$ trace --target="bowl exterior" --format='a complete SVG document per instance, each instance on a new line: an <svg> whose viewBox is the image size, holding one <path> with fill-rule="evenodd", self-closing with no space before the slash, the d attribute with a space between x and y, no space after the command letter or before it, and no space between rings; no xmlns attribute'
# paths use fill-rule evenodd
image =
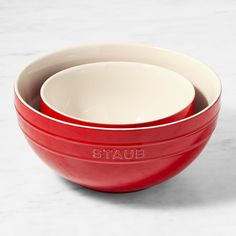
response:
<svg viewBox="0 0 236 236"><path fill-rule="evenodd" d="M26 137L29 143L38 156L49 166L53 169L60 175L66 179L91 189L100 191L111 192L127 192L141 190L162 182L177 174L192 162L203 148L207 141L205 141L190 151L168 158L157 158L152 160L127 163L101 162L95 162L72 157L56 152L50 150L35 142L28 137Z"/></svg>
<svg viewBox="0 0 236 236"><path fill-rule="evenodd" d="M149 143L142 142L130 144L118 143L115 144L108 141L105 143L96 143L71 140L66 137L58 136L42 129L43 127L36 126L34 120L29 121L25 119L23 114L18 111L18 118L19 124L26 138L33 149L42 160L60 175L71 181L95 190L111 192L127 192L140 190L162 182L179 173L193 161L205 146L211 135L216 125L217 119L217 115L209 122L205 123L202 128L188 134L167 140L157 141ZM79 133L80 140L83 140L83 133ZM155 131L158 137L158 127ZM147 130L143 128L143 133Z"/></svg>
<svg viewBox="0 0 236 236"><path fill-rule="evenodd" d="M33 141L49 150L71 157L90 161L109 162L122 162L124 163L136 161L145 161L158 158L163 158L175 156L191 150L200 145L208 140L216 125L217 117L216 117L210 122L202 128L192 133L174 138L166 140L147 143L141 143L143 142L128 144L120 143L112 144L107 141L106 143L83 142L83 134L81 133L81 141L76 141L60 136L55 135L41 129L23 118L19 112L18 117L19 124L24 134ZM158 128L156 131L158 136Z"/></svg>

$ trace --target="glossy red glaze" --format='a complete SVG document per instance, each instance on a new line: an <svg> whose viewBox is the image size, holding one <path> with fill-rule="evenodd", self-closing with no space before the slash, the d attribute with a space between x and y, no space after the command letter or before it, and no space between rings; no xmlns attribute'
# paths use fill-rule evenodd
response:
<svg viewBox="0 0 236 236"><path fill-rule="evenodd" d="M121 143L119 144L99 143L101 144L77 141L54 135L40 129L27 121L18 112L18 118L20 126L25 135L42 146L60 154L70 156L75 158L107 162L128 162L145 160L175 156L190 151L208 140L216 125L216 117L211 120L210 122L200 129L190 134L167 140L148 143L136 143L125 145Z"/></svg>
<svg viewBox="0 0 236 236"><path fill-rule="evenodd" d="M146 122L133 124L103 124L92 122L88 122L68 116L53 109L44 102L43 99L40 99L40 111L45 114L51 117L68 122L76 124L95 127L114 128L130 128L143 127L150 126L159 125L176 121L183 119L192 115L193 115L194 111L194 101L193 101L187 106L182 110L172 115L162 119L156 120L150 122Z"/></svg>
<svg viewBox="0 0 236 236"><path fill-rule="evenodd" d="M209 139L214 129L216 124L219 106L219 101L212 107L210 120L203 116L201 120L201 127L195 126L192 132L186 132L183 136L168 135L173 137L166 140L165 132L160 140L160 133L158 128L148 129L142 131L147 132L152 136L141 135L137 136L131 132L127 133L125 137L126 142L121 143L117 143L117 140L122 140L122 135L117 136L116 131L100 130L92 133L93 129L81 127L79 133L72 132L77 135L77 139L72 139L62 133L57 134L49 132L53 130L50 123L45 123L40 127L38 122L39 116L31 116L31 119L26 119L27 113L18 112L18 118L20 126L31 146L41 159L60 174L62 176L69 180L89 188L101 191L116 192L121 192L134 191L146 188L164 181L180 172L193 161L203 148ZM19 108L19 100L16 98L17 107ZM181 131L185 128L178 127ZM108 139L104 142L105 136ZM91 141L96 139L96 143ZM87 137L91 139L83 139Z"/></svg>
<svg viewBox="0 0 236 236"><path fill-rule="evenodd" d="M161 182L177 174L190 163L199 153L203 148L209 139L215 127L220 106L220 87L219 83L212 72L197 62L187 57L173 53L176 63L170 64L176 66L178 57L184 57L182 64L178 67L179 73L186 70L185 63L189 61L197 67L200 66L202 71L194 77L197 87L210 102L208 105L201 105L202 99L198 92L196 98L196 105L197 109L194 115L185 119L172 123L141 128L121 129L102 128L78 125L58 120L44 115L35 109L39 100L39 90L45 78L40 77L41 72L44 76L49 76L59 70L58 66L56 62L52 70L46 73L43 71L51 69L49 63L43 63L44 59L32 66L35 70L30 70L21 76L21 80L16 84L15 105L17 112L20 126L30 144L38 155L44 161L61 175L70 180L90 188L103 191L122 192L139 190ZM106 58L112 60L113 55L122 49L126 51L127 47L134 47L129 44L127 45L112 45L118 49L111 53L111 57L107 56L106 47L101 48L105 51ZM205 85L203 79L200 85L197 84L198 75L204 76L206 72L206 81L211 75L215 79L207 83L208 90L205 90ZM163 57L157 63L161 63L166 60L167 53L172 59L172 52L168 51L163 51L157 47L157 51L163 53ZM31 90L21 84L22 76L28 76L27 81ZM136 45L132 51L135 55L131 61L135 61L136 53L139 47L145 47ZM155 47L147 47L147 51L155 51ZM186 73L191 76L192 71L188 67ZM58 55L54 56L52 61L57 60ZM90 55L87 47L85 55ZM73 63L67 63L66 66L72 66ZM94 60L98 60L101 50L98 55ZM91 55L94 48L91 47ZM75 51L71 49L71 54ZM214 80L216 85L212 84ZM34 75L37 73L38 77Z"/></svg>
<svg viewBox="0 0 236 236"><path fill-rule="evenodd" d="M147 161L127 163L113 162L109 163L105 162L97 162L80 159L65 155L49 150L27 137L26 137L30 145L40 158L60 175L71 181L92 189L101 191L112 192L127 192L140 190L162 182L172 177L178 173L191 163L203 148L207 140L190 151L175 156L164 158L159 158Z"/></svg>

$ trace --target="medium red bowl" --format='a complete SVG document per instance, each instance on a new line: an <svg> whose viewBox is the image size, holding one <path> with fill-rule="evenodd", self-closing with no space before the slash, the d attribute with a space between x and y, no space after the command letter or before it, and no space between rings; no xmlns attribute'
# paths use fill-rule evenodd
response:
<svg viewBox="0 0 236 236"><path fill-rule="evenodd" d="M177 174L191 162L201 151L209 139L215 127L220 106L221 85L217 76L206 66L192 58L172 51L151 46L136 44L101 44L75 47L51 54L32 63L21 73L15 85L15 104L20 126L30 144L39 156L44 161L61 175L72 181L93 189L116 192L133 191L145 188L161 182ZM46 116L38 111L39 101L39 90L44 81L53 74L68 67L99 61L131 61L157 65L165 67L185 76L194 84L196 91L196 102L194 115L179 121L166 124L141 128L130 128L122 129L102 128L72 124Z"/></svg>
<svg viewBox="0 0 236 236"><path fill-rule="evenodd" d="M127 62L100 62L76 66L59 72L50 77L42 86L40 92L40 111L45 114L54 118L73 123L83 125L99 127L122 128L142 127L162 124L180 120L193 114L194 108L194 104L195 90L191 82L182 76L174 72L161 67L141 63Z"/></svg>

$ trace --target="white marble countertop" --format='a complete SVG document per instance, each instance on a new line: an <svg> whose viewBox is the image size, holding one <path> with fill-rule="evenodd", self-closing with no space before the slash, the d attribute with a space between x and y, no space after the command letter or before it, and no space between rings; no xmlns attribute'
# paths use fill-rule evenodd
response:
<svg viewBox="0 0 236 236"><path fill-rule="evenodd" d="M76 0L59 1L15 0L0 0L0 150L0 235L8 236L75 235L101 235L106 236L136 235L158 235L167 236L171 235L192 236L197 235L236 236L236 141L236 72L235 65L236 45L236 0L186 0L182 1L172 0L165 1L149 0L100 0L96 1ZM209 64L221 77L223 85L222 110L217 129L208 145L196 161L178 176L162 184L140 192L124 194L108 194L91 191L67 182L58 176L39 160L27 144L17 125L13 104L13 82L24 65L41 55L60 48L79 43L100 42L106 41L126 41L150 43L184 52Z"/></svg>

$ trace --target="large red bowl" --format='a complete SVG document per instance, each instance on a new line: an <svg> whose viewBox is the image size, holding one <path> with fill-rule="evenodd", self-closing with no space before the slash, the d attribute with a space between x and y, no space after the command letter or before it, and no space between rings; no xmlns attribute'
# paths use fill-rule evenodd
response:
<svg viewBox="0 0 236 236"><path fill-rule="evenodd" d="M88 45L71 48L51 54L32 63L21 73L15 85L15 102L19 123L30 144L39 156L43 160L61 175L72 181L93 189L116 192L133 191L145 188L168 179L182 170L199 154L209 139L215 127L220 105L221 84L218 78L207 66L185 55L156 47L137 44L101 44L97 45ZM53 74L63 69L73 66L98 61L131 61L157 65L165 67L185 76L194 84L196 91L196 101L195 114L185 119L175 122L157 126L152 126L141 128L112 129L78 125L69 123L54 119L42 114L38 111L39 91L43 82Z"/></svg>

